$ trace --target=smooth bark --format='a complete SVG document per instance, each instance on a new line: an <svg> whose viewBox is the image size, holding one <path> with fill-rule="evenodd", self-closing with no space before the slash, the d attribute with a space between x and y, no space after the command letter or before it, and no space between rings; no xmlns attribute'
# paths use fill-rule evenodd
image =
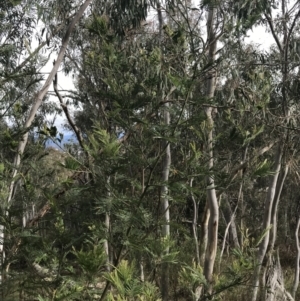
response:
<svg viewBox="0 0 300 301"><path fill-rule="evenodd" d="M208 201L206 199L206 202L204 210L202 217L201 226L201 233L200 252L200 265L204 267L206 248L207 250L208 236L208 226L210 217L210 213Z"/></svg>
<svg viewBox="0 0 300 301"><path fill-rule="evenodd" d="M193 203L193 216L192 227L194 239L195 244L196 262L197 266L200 265L200 255L198 239L198 232L197 228L198 220L198 205L196 201L193 193L191 191L191 196ZM193 181L193 177L190 181L190 186L192 189Z"/></svg>
<svg viewBox="0 0 300 301"><path fill-rule="evenodd" d="M209 175L207 177L207 199L210 212L210 216L208 224L208 241L205 255L204 274L208 284L208 293L211 294L213 288L212 284L213 278L213 272L217 249L218 226L219 220L219 207L216 192L213 171L214 165L213 142L213 128L214 130L213 111L216 109L210 106L205 109L207 120L207 152L209 157L208 164ZM216 8L211 6L209 9L207 22L208 48L208 61L213 64L215 62L217 43L215 28ZM209 101L213 100L216 86L216 72L213 67L207 76L207 83L206 96Z"/></svg>
<svg viewBox="0 0 300 301"><path fill-rule="evenodd" d="M258 292L260 274L263 261L268 247L270 235L269 229L271 224L271 219L273 204L275 196L277 183L279 174L281 167L281 163L283 151L281 143L279 143L275 160L274 167L274 173L271 177L267 195L265 203L265 208L263 224L263 228L266 232L259 246L257 257L256 267L254 273L253 280L253 284L252 301L256 301Z"/></svg>
<svg viewBox="0 0 300 301"><path fill-rule="evenodd" d="M239 197L237 203L233 212L232 211L228 200L226 197L225 204L224 217L227 224L224 235L221 252L220 251L219 266L219 271L220 269L221 262L225 248L227 238L229 230L230 228L231 232L231 236L234 246L234 248L238 249L240 248L235 222L235 217L236 213L239 203ZM242 188L242 184L241 183L240 189L240 193L241 193ZM240 194L239 193L239 195L240 198Z"/></svg>
<svg viewBox="0 0 300 301"><path fill-rule="evenodd" d="M236 214L237 209L239 204L240 196L239 196L236 206L232 212L232 210L229 202L227 198L223 201L225 202L223 211L225 219L227 224L227 229L228 227L227 233L229 233L230 238L230 242L234 248L239 249L240 247L238 236L237 228L235 220ZM225 240L227 234L226 234L224 238ZM241 189L239 194L240 195L241 195Z"/></svg>
<svg viewBox="0 0 300 301"><path fill-rule="evenodd" d="M280 173L277 185L275 197L273 206L272 211L271 224L272 224L270 244L270 250L273 250L275 245L275 243L277 236L277 222L278 210L278 206L284 183L289 169L288 165L286 165L283 171Z"/></svg>

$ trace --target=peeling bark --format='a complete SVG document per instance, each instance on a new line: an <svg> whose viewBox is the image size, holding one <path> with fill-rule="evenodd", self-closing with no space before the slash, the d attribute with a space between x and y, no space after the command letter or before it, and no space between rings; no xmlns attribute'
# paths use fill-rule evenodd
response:
<svg viewBox="0 0 300 301"><path fill-rule="evenodd" d="M271 253L269 253L267 266L263 277L264 281L264 287L265 287L263 296L262 300L267 301L294 301L294 299L289 292L287 292L284 286L284 280L282 271L279 258L279 254L278 251L276 257Z"/></svg>

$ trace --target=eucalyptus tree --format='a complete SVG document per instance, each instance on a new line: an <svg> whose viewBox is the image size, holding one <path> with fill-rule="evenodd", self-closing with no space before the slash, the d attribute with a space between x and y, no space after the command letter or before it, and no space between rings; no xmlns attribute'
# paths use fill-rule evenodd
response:
<svg viewBox="0 0 300 301"><path fill-rule="evenodd" d="M297 37L296 33L299 16L299 2L290 4L286 1L282 1L279 14L274 18L270 8L264 11L264 19L267 24L275 42L275 46L272 55L274 59L271 62L276 73L276 77L280 91L274 100L273 105L274 105L272 113L280 117L282 121L278 126L278 133L277 150L274 156L274 174L270 178L270 182L266 198L263 228L267 231L260 244L257 259L258 263L254 277L254 286L252 300L256 301L259 281L259 275L262 263L265 257L270 241L270 236L273 236L270 247L271 251L274 247L275 236L277 227L276 222L278 203L282 189L283 184L288 170L288 160L290 155L288 149L288 145L290 145L293 134L293 128L297 122L297 118L293 112L297 104L293 87L294 80L297 73L297 64L294 60L294 48L290 46L296 43ZM268 230L271 224L273 224L273 231ZM269 254L269 258L273 255Z"/></svg>
<svg viewBox="0 0 300 301"><path fill-rule="evenodd" d="M35 68L40 66L36 64L32 64L27 68L26 63L34 61L36 55L41 48L40 46L32 55L30 48L30 44L33 34L33 24L37 22L40 16L35 14L36 12L35 7L39 8L39 3L30 2L13 3L8 1L6 4L2 4L4 9L1 13L5 16L0 20L5 22L3 23L2 40L4 43L2 49L2 59L4 75L2 74L1 86L6 89L9 87L16 92L17 96L12 95L12 102L9 98L6 90L2 89L5 103L3 108L4 110L4 116L13 107L18 114L17 119L21 133L17 139L19 141L18 146L15 151L10 181L8 184L7 198L3 207L5 213L8 210L16 193L17 174L20 170L21 159L28 141L29 131L35 119L38 110L47 92L52 79L57 71L61 61L71 33L80 17L83 13L85 9L91 1L87 1L81 8L75 16L68 29L64 37L61 50L58 56L58 60L47 80L44 86L36 96L35 102L29 110L28 93L32 92L32 88L41 78ZM5 228L3 224L1 226L1 273L4 272L3 266L5 258L4 254L3 245L6 237L4 236ZM14 64L15 60L21 58L27 51L30 55L20 64ZM24 75L28 75L29 79L24 85ZM20 124L24 114L25 120L23 124ZM18 90L19 87L22 91Z"/></svg>

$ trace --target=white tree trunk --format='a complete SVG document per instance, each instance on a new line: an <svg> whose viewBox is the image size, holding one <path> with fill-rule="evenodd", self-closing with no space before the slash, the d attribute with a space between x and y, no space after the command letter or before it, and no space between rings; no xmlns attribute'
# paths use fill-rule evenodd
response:
<svg viewBox="0 0 300 301"><path fill-rule="evenodd" d="M271 223L272 224L271 235L270 250L273 250L274 248L277 235L277 220L278 210L278 206L280 199L281 194L286 177L288 173L289 168L287 164L284 169L280 174L277 185L276 193L275 195L274 202L272 210Z"/></svg>
<svg viewBox="0 0 300 301"><path fill-rule="evenodd" d="M171 153L170 144L167 140L164 145L165 151L163 162L162 179L163 184L161 188L161 206L164 220L162 227L162 235L163 239L168 239L170 236L170 215L168 193L168 186L169 176L171 161ZM169 267L167 263L162 264L161 283L161 292L163 301L167 301L169 297ZM160 45L162 48L163 36L163 20L161 4L158 0L157 4L157 8L159 28L159 33ZM163 117L163 122L167 129L170 124L169 102L165 102L164 106ZM169 249L165 250L166 254L169 254Z"/></svg>
<svg viewBox="0 0 300 301"><path fill-rule="evenodd" d="M214 107L207 107L205 111L207 119L207 145L206 147L209 158L208 163L208 169L210 174L207 177L207 198L210 214L208 226L208 241L205 255L204 274L208 284L208 293L211 294L213 289L212 284L213 276L213 272L217 249L217 241L219 217L219 207L217 199L213 171L214 164L213 145L213 132L214 128L213 113ZM217 43L215 23L216 13L217 12L215 7L210 7L209 9L207 22L208 50L208 61L213 64L215 60L216 55ZM213 99L216 86L216 72L213 68L208 75L206 96L209 102Z"/></svg>
<svg viewBox="0 0 300 301"><path fill-rule="evenodd" d="M162 227L162 235L164 239L170 238L170 214L169 207L168 190L168 186L169 174L171 162L171 155L170 144L171 143L167 142L163 164L163 168L162 177L163 185L161 189L161 203L164 217L164 221ZM162 278L161 282L162 300L164 301L168 301L169 289L169 269L168 264L163 264L162 269ZM166 103L165 106L164 117L164 121L166 125L170 125L169 103ZM170 252L166 249L166 253Z"/></svg>
<svg viewBox="0 0 300 301"><path fill-rule="evenodd" d="M204 266L205 260L205 255L207 247L208 239L208 225L210 217L210 213L208 201L206 199L206 202L204 210L202 217L201 226L201 234L200 253L200 265L203 266Z"/></svg>
<svg viewBox="0 0 300 301"><path fill-rule="evenodd" d="M198 232L197 228L198 220L198 205L192 192L191 191L191 196L193 203L193 218L192 225L194 240L195 244L196 262L197 266L200 265L200 256L198 238ZM190 186L192 189L193 181L193 177L190 181Z"/></svg>
<svg viewBox="0 0 300 301"><path fill-rule="evenodd" d="M267 231L260 244L257 257L256 267L254 273L253 280L253 284L252 301L256 301L257 297L261 268L268 247L270 234L269 227L270 229L272 211L274 198L275 196L277 183L280 170L281 166L281 161L283 152L281 143L279 142L275 160L274 167L274 175L271 176L270 182L266 199L265 204L265 208L263 225L263 229Z"/></svg>

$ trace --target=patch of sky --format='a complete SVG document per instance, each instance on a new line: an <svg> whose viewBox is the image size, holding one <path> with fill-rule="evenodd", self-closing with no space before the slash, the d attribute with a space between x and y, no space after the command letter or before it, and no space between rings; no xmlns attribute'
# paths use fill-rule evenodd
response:
<svg viewBox="0 0 300 301"><path fill-rule="evenodd" d="M69 131L65 131L63 134L62 138L61 140L59 135L57 138L48 138L45 145L47 149L48 148L51 147L57 149L64 150L65 146L71 144L78 144L76 137L73 132Z"/></svg>

